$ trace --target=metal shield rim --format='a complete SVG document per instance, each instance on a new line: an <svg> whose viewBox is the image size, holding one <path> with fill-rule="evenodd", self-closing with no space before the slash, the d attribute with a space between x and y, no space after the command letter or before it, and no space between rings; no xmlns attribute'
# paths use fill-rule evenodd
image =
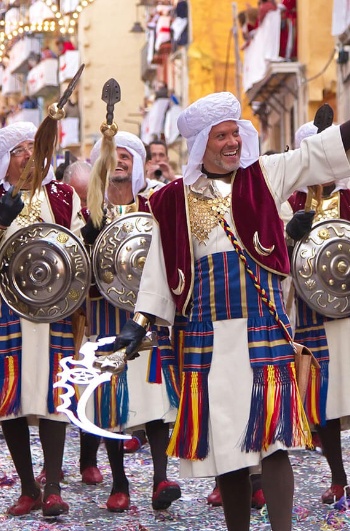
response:
<svg viewBox="0 0 350 531"><path fill-rule="evenodd" d="M140 212L136 211L121 216L115 219L102 230L98 236L94 244L91 257L93 276L99 291L102 297L115 307L131 312L133 312L135 304L132 304L131 301L122 303L118 301L118 298L113 298L106 290L104 281L101 279L99 271L99 262L100 248L107 235L116 227L132 219L142 218L153 223L153 216L148 212ZM117 272L114 267L114 276L113 283L116 289L128 289L121 279L117 277ZM139 285L131 290L130 291L130 300L132 297L136 303L137 294ZM129 236L123 239L123 245L128 239L132 240L135 236L133 235L131 239ZM151 232L144 235L148 238L151 234ZM119 245L116 255L120 252L120 246Z"/></svg>
<svg viewBox="0 0 350 531"><path fill-rule="evenodd" d="M338 315L334 312L326 309L321 312L321 308L308 299L305 295L305 291L300 284L296 272L296 268L298 253L305 242L314 231L318 230L323 227L331 224L347 226L349 233L349 245L350 243L350 221L340 218L323 220L316 223L308 235L295 243L293 250L291 261L291 274L295 290L301 299L313 310L326 317L329 317L335 319L350 317L350 303L347 310ZM339 298L341 300L347 297ZM335 240L333 237L330 241Z"/></svg>
<svg viewBox="0 0 350 531"><path fill-rule="evenodd" d="M89 255L82 241L69 229L60 225L52 223L40 222L21 228L14 233L5 241L0 250L0 267L1 271L0 294L8 306L19 315L29 321L37 323L51 323L70 316L82 305L90 288L92 275L90 259ZM29 234L30 238L30 231L39 229L45 231L55 231L62 233L69 237L68 241L78 246L79 254L82 258L82 267L84 271L84 277L79 280L79 291L75 301L70 297L71 304L67 305L65 309L59 313L52 311L53 307L47 307L44 303L41 307L38 304L30 306L30 304L25 308L26 304L19 301L17 305L9 298L4 281L4 261L9 250L14 243L21 238ZM71 285L77 279L78 272L72 280ZM17 293L18 298L21 300L22 296ZM48 241L44 237L42 241ZM58 299L59 305L62 299ZM55 249L59 248L58 245Z"/></svg>

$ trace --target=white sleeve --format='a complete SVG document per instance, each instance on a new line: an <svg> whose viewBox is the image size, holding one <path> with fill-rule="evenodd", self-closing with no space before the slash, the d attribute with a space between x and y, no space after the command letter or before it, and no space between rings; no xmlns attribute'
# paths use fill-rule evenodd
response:
<svg viewBox="0 0 350 531"><path fill-rule="evenodd" d="M350 164L342 142L339 125L327 129L321 133L314 135L303 140L299 149L289 151L282 154L260 156L261 168L270 186L272 194L279 210L280 204L287 200L295 190L304 188L310 185L327 183L340 180L350 176Z"/></svg>
<svg viewBox="0 0 350 531"><path fill-rule="evenodd" d="M136 304L135 311L148 313L157 316L156 324L164 326L168 326L173 324L175 315L175 304L170 290L168 284L162 247L160 233L158 225L154 220L152 230L152 239L142 275Z"/></svg>

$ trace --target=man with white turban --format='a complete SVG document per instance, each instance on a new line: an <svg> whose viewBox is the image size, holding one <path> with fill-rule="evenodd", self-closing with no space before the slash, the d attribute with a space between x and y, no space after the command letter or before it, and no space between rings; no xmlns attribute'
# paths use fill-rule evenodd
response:
<svg viewBox="0 0 350 531"><path fill-rule="evenodd" d="M350 122L304 140L300 149L270 156L259 156L258 134L251 123L240 118L240 104L232 93L222 92L202 97L182 112L178 120L179 131L188 141L188 162L183 171L183 178L168 184L150 197L150 207L155 220L151 244L143 272L133 320L128 321L114 343L116 350L126 346L127 356L136 351L150 323L172 325L176 310L190 318L185 333L181 396L177 418L167 453L180 457L181 476L217 476L228 530L248 531L250 520L251 488L248 468L261 464L263 489L273 531L291 531L293 496L293 475L286 448L302 447L311 440L296 382L294 367L294 350L290 336L290 327L282 299L280 278L289 274L289 260L284 238L283 223L279 216L280 206L300 186L337 180L350 173L346 150L350 148ZM310 166L314 167L313 178L309 172Z"/></svg>
<svg viewBox="0 0 350 531"><path fill-rule="evenodd" d="M341 422L348 424L350 413L350 398L348 390L348 384L350 377L350 361L346 346L350 343L350 317L333 319L311 309L304 300L297 295L295 298L296 310L295 340L311 349L321 365L320 400L321 419L312 419L312 410L307 410L310 422L315 424L322 448L331 470L331 486L322 494L321 499L323 503L331 504L343 497L344 493L344 487L348 485L348 481L343 462L341 444ZM331 181L319 186L318 196L312 199L310 211L305 212L305 205L308 198L308 188L304 187L295 192L289 199L294 215L286 227L287 234L296 242L308 234L312 228L314 224L327 220L343 219L350 222L350 174L345 180ZM311 121L299 127L295 135L295 146L300 147L303 140L316 134L318 129ZM309 170L310 175L314 175L312 165ZM306 405L311 404L307 398Z"/></svg>
<svg viewBox="0 0 350 531"><path fill-rule="evenodd" d="M166 450L169 440L169 423L175 420L178 398L171 382L170 369L172 354L168 327L157 327L159 347L152 349L148 361L147 356L139 357L130 368L119 376L112 376L111 382L101 385L94 401L96 421L100 427L107 429L121 429L145 427L151 450L154 469L152 505L155 510L168 508L172 502L181 496L181 491L177 482L167 480L167 459ZM103 223L108 224L126 214L137 212L148 212L148 199L154 190L150 181L145 179L144 172L146 152L142 142L137 136L120 130L114 137L117 162L115 170L109 173L104 203L104 216ZM131 314L110 304L96 289L90 296L90 309L87 313L92 316L89 326L90 330L90 339L117 335ZM111 493L107 501L107 510L114 512L122 512L130 507L129 487L123 464L124 446L118 439L104 438L112 473L113 481ZM88 209L96 203L94 198L101 188L100 176L95 172L102 155L102 139L93 146L90 158L93 168L88 191ZM81 469L87 465L96 471L96 455L98 443L94 435L86 433L81 437L82 453L85 464L80 462ZM88 244L92 245L102 227L96 228L92 221L91 216L82 232ZM149 379L146 378L148 367L158 367L158 379L153 379L151 369ZM154 183L158 188L165 185L159 183Z"/></svg>
<svg viewBox="0 0 350 531"><path fill-rule="evenodd" d="M53 323L32 322L16 314L1 296L0 339L1 346L0 367L0 417L3 433L21 482L21 496L8 511L11 515L20 516L42 507L43 516L54 516L68 512L68 504L63 501L60 495L60 480L67 416L57 413L56 409L61 403L60 395L53 388L59 368L59 358L74 355L74 339L72 329L72 320L70 316ZM55 223L79 234L82 224L78 215L80 204L78 196L70 186L56 182L51 168L40 187L31 198L31 174L30 169L26 180L20 181L33 150L36 127L30 122L19 122L0 129L0 246L22 228L40 222ZM34 479L30 447L29 424L38 424L46 468L46 483L43 496L39 485ZM20 192L13 197L14 188L20 183Z"/></svg>

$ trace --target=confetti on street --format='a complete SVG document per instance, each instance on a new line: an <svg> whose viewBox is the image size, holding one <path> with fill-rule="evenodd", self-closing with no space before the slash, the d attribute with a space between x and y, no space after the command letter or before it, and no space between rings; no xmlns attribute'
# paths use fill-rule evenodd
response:
<svg viewBox="0 0 350 531"><path fill-rule="evenodd" d="M20 483L0 430L0 531L86 531L225 531L225 527L222 507L208 507L206 499L214 487L214 478L200 479L178 479L178 460L169 458L168 478L178 480L182 490L182 497L171 505L167 511L153 511L151 505L152 476L153 470L148 443L138 453L125 455L125 466L130 484L131 504L130 510L120 514L107 512L106 502L109 495L112 481L106 452L103 443L100 447L98 455L98 465L105 479L101 485L89 486L82 483L79 471L79 431L71 425L67 432L63 469L65 477L62 483L62 497L70 506L69 515L48 519L43 517L39 510L23 517L8 516L5 511L20 495ZM330 486L330 473L325 459L320 453L311 451L293 451L290 455L295 477L295 491L293 517L293 531L329 531L350 529L350 509L338 510L332 505L323 505L320 501L321 493ZM41 470L43 458L37 428L31 428L31 444L34 468L36 476ZM267 531L271 529L266 508L259 510L252 510L251 531ZM348 465L350 461L350 432L342 432L344 463L349 474Z"/></svg>

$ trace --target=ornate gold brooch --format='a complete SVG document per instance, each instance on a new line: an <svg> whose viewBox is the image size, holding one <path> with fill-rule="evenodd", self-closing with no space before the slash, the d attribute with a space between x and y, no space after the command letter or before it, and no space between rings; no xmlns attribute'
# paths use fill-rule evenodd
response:
<svg viewBox="0 0 350 531"><path fill-rule="evenodd" d="M30 193L26 191L22 191L22 199L24 203L24 206L21 212L17 217L16 220L19 225L23 227L27 227L37 222L42 220L41 215L41 208L42 200L40 197L34 198L30 202Z"/></svg>
<svg viewBox="0 0 350 531"><path fill-rule="evenodd" d="M106 224L110 224L111 223L116 219L120 218L120 217L130 213L136 212L137 210L137 205L135 201L134 203L127 205L112 205L110 202L106 207L107 210L106 215L107 219Z"/></svg>
<svg viewBox="0 0 350 531"><path fill-rule="evenodd" d="M189 216L190 220L191 231L193 235L200 243L204 243L209 237L210 232L219 224L219 216L222 217L228 212L231 204L231 193L223 198L221 195L214 198L206 198L190 191L188 195Z"/></svg>

